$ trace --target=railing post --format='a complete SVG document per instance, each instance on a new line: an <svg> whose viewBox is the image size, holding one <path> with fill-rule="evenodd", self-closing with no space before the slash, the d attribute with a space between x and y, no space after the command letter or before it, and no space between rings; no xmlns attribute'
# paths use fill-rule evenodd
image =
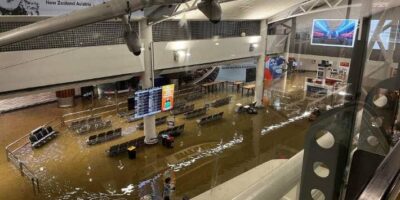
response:
<svg viewBox="0 0 400 200"><path fill-rule="evenodd" d="M34 195L36 195L36 190L35 183L35 179L33 178L31 178L32 186Z"/></svg>
<svg viewBox="0 0 400 200"><path fill-rule="evenodd" d="M7 162L9 162L10 161L9 156L9 152L7 148L5 148L6 156Z"/></svg>
<svg viewBox="0 0 400 200"><path fill-rule="evenodd" d="M19 164L19 168L20 170L21 176L24 176L23 167L23 163L18 160Z"/></svg>
<svg viewBox="0 0 400 200"><path fill-rule="evenodd" d="M37 192L40 193L39 180L38 178L35 178L36 182Z"/></svg>

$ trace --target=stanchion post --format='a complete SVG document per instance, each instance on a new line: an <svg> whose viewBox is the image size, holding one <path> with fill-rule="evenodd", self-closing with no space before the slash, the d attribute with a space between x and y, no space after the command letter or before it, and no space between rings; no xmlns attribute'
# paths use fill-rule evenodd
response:
<svg viewBox="0 0 400 200"><path fill-rule="evenodd" d="M7 148L5 148L6 156L7 162L9 162L10 161L9 156L9 152Z"/></svg>
<svg viewBox="0 0 400 200"><path fill-rule="evenodd" d="M23 163L18 160L19 164L19 168L20 170L21 176L24 176L23 169Z"/></svg>
<svg viewBox="0 0 400 200"><path fill-rule="evenodd" d="M36 195L35 183L35 179L33 178L31 178L32 186L34 195Z"/></svg>

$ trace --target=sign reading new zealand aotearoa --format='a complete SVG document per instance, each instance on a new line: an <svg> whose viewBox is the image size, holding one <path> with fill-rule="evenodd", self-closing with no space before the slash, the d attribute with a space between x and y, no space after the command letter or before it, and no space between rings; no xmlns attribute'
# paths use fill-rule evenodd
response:
<svg viewBox="0 0 400 200"><path fill-rule="evenodd" d="M81 9L93 6L99 4L103 3L109 0L10 0L6 1L0 1L0 15L27 15L50 16L55 16L65 14L75 10Z"/></svg>
<svg viewBox="0 0 400 200"><path fill-rule="evenodd" d="M56 16L66 14L76 10L82 9L94 6L108 1L110 0L0 0L0 15L25 15L48 16ZM133 17L143 15L143 12L135 12Z"/></svg>

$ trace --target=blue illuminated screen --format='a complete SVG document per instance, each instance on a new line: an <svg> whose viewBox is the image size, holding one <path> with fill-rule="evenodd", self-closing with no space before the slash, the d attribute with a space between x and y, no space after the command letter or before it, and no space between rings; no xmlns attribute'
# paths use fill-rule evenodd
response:
<svg viewBox="0 0 400 200"><path fill-rule="evenodd" d="M345 47L353 47L354 45L357 29L358 24L358 20L350 19L314 19L313 24L311 38L311 44L314 45L330 46Z"/></svg>

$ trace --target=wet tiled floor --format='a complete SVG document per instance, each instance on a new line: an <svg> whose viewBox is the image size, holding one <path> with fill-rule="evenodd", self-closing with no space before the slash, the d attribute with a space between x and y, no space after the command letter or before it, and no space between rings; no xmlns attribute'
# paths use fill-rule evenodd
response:
<svg viewBox="0 0 400 200"><path fill-rule="evenodd" d="M301 120L264 135L260 134L263 127L279 123L287 120L286 115L269 107L260 109L258 115L251 115L246 113L238 114L233 111L236 103L251 103L253 97L245 97L227 90L207 95L202 99L194 101L196 108L200 108L213 100L224 97L229 95L233 97L231 104L217 108L212 108L206 112L210 114L224 111L224 119L202 126L198 126L195 119L185 120L182 115L176 116L177 124L185 124L185 130L182 136L175 139L174 149L167 149L160 145L151 146L138 150L137 160L129 160L127 154L112 158L106 155L105 151L112 145L124 142L143 135L142 131L135 131L135 123L128 123L118 116L104 116L113 121L113 128L123 127L123 138L88 147L85 142L88 136L95 134L78 135L70 131L65 127L57 128L60 132L59 136L48 144L39 149L33 150L28 146L17 152L20 157L39 177L41 193L34 197L31 184L26 179L21 177L18 170L6 160L5 155L0 158L0 172L2 179L0 183L0 199L138 199L142 196L149 194L161 194L163 174L167 172L173 174L176 180L176 194L177 199L184 195L191 197L199 194L254 167L269 160L279 158L289 158L303 148L305 133L309 125L308 120ZM56 104L52 103L0 115L0 146L4 148L8 144L40 125L66 113L82 109L82 104L72 109L59 109ZM304 83L304 75L288 80L286 87L292 88L290 92L300 91L292 86L298 87ZM166 125L157 127L158 131L165 129ZM169 113L162 113L157 116L165 115Z"/></svg>

